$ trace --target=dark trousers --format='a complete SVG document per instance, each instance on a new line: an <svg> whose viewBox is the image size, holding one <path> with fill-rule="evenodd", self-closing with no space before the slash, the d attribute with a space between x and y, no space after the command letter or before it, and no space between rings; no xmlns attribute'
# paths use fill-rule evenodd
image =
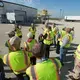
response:
<svg viewBox="0 0 80 80"><path fill-rule="evenodd" d="M60 43L61 42L57 41L56 48L56 53L59 54L60 52Z"/></svg>
<svg viewBox="0 0 80 80"><path fill-rule="evenodd" d="M17 75L15 74L16 75L18 80L30 80L29 76L27 75L25 74L27 73L22 73Z"/></svg>
<svg viewBox="0 0 80 80"><path fill-rule="evenodd" d="M3 61L0 57L0 78L3 78L1 79L0 80L4 80L5 78L4 66Z"/></svg>
<svg viewBox="0 0 80 80"><path fill-rule="evenodd" d="M34 56L33 55L30 59L32 65L35 65L36 63L36 57Z"/></svg>
<svg viewBox="0 0 80 80"><path fill-rule="evenodd" d="M54 36L54 45L56 48L56 36Z"/></svg>
<svg viewBox="0 0 80 80"><path fill-rule="evenodd" d="M45 58L49 58L49 53L50 45L48 45L44 44L44 56Z"/></svg>

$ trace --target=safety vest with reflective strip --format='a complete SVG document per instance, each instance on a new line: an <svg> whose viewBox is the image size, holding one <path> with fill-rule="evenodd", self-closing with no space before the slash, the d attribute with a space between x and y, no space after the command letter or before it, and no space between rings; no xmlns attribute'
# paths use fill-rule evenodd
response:
<svg viewBox="0 0 80 80"><path fill-rule="evenodd" d="M19 73L23 72L28 68L30 64L30 60L26 52L24 51L15 51L17 52L12 52L7 55L6 57L6 61L7 65L9 65L10 68L15 72L19 72Z"/></svg>
<svg viewBox="0 0 80 80"><path fill-rule="evenodd" d="M31 56L32 58L32 51L31 53L32 48L36 42L36 40L34 39L30 42L25 42L25 48L29 48L27 50L30 58Z"/></svg>
<svg viewBox="0 0 80 80"><path fill-rule="evenodd" d="M62 38L66 35L66 31L62 30L60 34Z"/></svg>
<svg viewBox="0 0 80 80"><path fill-rule="evenodd" d="M66 34L61 40L60 43L61 46L63 44L62 39L63 41L63 38L68 37L69 41L68 44L67 44L63 47L68 48L69 48L72 40L72 35L70 34Z"/></svg>
<svg viewBox="0 0 80 80"><path fill-rule="evenodd" d="M16 33L15 34L17 37L22 36L22 31L20 29L16 28Z"/></svg>
<svg viewBox="0 0 80 80"><path fill-rule="evenodd" d="M76 53L75 51L76 58L80 59L80 44L77 48Z"/></svg>
<svg viewBox="0 0 80 80"><path fill-rule="evenodd" d="M29 28L29 30L34 36L36 32L36 28L34 28L34 30L31 28L33 27Z"/></svg>
<svg viewBox="0 0 80 80"><path fill-rule="evenodd" d="M30 71L31 71L31 76L32 76L32 79L29 80L60 80L58 72L59 71L60 67L57 61L57 60L54 59L50 59L41 63L42 67L41 66L39 67L39 65L36 66L31 66L31 68L30 68L31 70ZM44 68L45 63L47 63L45 68ZM48 74L46 74L46 71L48 71ZM45 71L41 70L41 69L44 69ZM46 67L50 67L50 68L46 68ZM38 70L40 68L39 73ZM51 74L49 73L51 71ZM52 64L52 62L54 63ZM40 73L42 73L41 75ZM36 67L39 67L39 68ZM47 66L47 65L49 65ZM52 67L52 66L54 66ZM47 62L48 62L48 63ZM49 66L50 65L50 66ZM42 76L41 76L42 75Z"/></svg>
<svg viewBox="0 0 80 80"><path fill-rule="evenodd" d="M43 43L47 45L49 45L53 43L53 39L54 35L52 31L50 31L49 34L48 34L46 39L44 39ZM50 38L50 39L49 40L49 38Z"/></svg>
<svg viewBox="0 0 80 80"><path fill-rule="evenodd" d="M53 28L52 30L54 34L55 35L56 35L58 31L57 27Z"/></svg>

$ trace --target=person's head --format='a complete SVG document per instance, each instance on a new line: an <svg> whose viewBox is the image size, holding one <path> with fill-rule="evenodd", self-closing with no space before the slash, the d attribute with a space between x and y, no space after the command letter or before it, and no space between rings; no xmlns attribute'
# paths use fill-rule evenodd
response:
<svg viewBox="0 0 80 80"><path fill-rule="evenodd" d="M50 25L49 27L48 25L48 31L51 31L52 30Z"/></svg>
<svg viewBox="0 0 80 80"><path fill-rule="evenodd" d="M33 35L30 31L27 35L28 38L33 38Z"/></svg>
<svg viewBox="0 0 80 80"><path fill-rule="evenodd" d="M41 59L43 56L44 55L43 44L37 43L33 46L32 50L32 54L37 58Z"/></svg>
<svg viewBox="0 0 80 80"><path fill-rule="evenodd" d="M64 28L61 29L65 31L66 29L66 28L65 26Z"/></svg>
<svg viewBox="0 0 80 80"><path fill-rule="evenodd" d="M19 37L15 36L11 38L9 42L11 47L12 51L16 51L20 49L21 39Z"/></svg>
<svg viewBox="0 0 80 80"><path fill-rule="evenodd" d="M71 30L74 31L74 27L72 27Z"/></svg>
<svg viewBox="0 0 80 80"><path fill-rule="evenodd" d="M64 30L68 33L72 32L71 31L71 28L67 28Z"/></svg>
<svg viewBox="0 0 80 80"><path fill-rule="evenodd" d="M14 24L14 28L15 26L14 30L15 32L17 27L19 30L19 25L18 24Z"/></svg>
<svg viewBox="0 0 80 80"><path fill-rule="evenodd" d="M8 33L9 38L11 38L15 36L15 32L13 31L12 31Z"/></svg>

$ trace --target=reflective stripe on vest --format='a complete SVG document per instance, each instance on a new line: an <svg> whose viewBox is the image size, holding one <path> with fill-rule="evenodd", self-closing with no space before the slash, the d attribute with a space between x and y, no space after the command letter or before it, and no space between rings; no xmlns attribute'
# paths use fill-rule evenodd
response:
<svg viewBox="0 0 80 80"><path fill-rule="evenodd" d="M59 66L56 60L54 59L49 59L53 62L53 66L54 66L56 70L56 74L57 80L60 80L58 72L59 70L58 71L59 67ZM32 80L38 80L38 77L34 68L34 66L31 66L31 70Z"/></svg>
<svg viewBox="0 0 80 80"><path fill-rule="evenodd" d="M35 70L33 65L32 67L31 65L31 70L32 80L38 80L36 76Z"/></svg>
<svg viewBox="0 0 80 80"><path fill-rule="evenodd" d="M30 64L28 64L28 57L25 52L26 51L23 51L25 62L24 61L25 65L27 65L26 67L20 70L15 70L15 72L22 72L26 70L27 68L28 67L29 67ZM10 63L10 60L9 55L8 53L6 60L6 62L13 71L12 66Z"/></svg>
<svg viewBox="0 0 80 80"><path fill-rule="evenodd" d="M59 73L58 74L59 70L59 66L56 60L54 59L50 59L53 63L53 64L56 69L56 74L57 80L60 80Z"/></svg>

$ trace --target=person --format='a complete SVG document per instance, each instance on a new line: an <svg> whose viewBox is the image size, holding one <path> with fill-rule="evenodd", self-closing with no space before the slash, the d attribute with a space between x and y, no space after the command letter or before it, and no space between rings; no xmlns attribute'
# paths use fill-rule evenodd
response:
<svg viewBox="0 0 80 80"><path fill-rule="evenodd" d="M63 27L61 31L58 31L57 36L56 49L56 53L59 54L60 54L60 41L66 34L66 30L65 32L66 27L64 27L64 29Z"/></svg>
<svg viewBox="0 0 80 80"><path fill-rule="evenodd" d="M72 39L74 39L74 33L75 35L74 27L72 27L71 30Z"/></svg>
<svg viewBox="0 0 80 80"><path fill-rule="evenodd" d="M11 31L7 33L9 37L9 38L5 43L6 48L7 47L9 52L11 52L11 47L9 41L11 40L9 39L15 36L15 32L13 31Z"/></svg>
<svg viewBox="0 0 80 80"><path fill-rule="evenodd" d="M4 65L2 58L2 56L0 56L0 80L12 80L10 78L6 78L5 76Z"/></svg>
<svg viewBox="0 0 80 80"><path fill-rule="evenodd" d="M53 22L52 29L54 35L53 39L54 43L54 47L56 47L56 40L57 42L56 37L57 35L59 30L57 26L56 28L56 24L54 23Z"/></svg>
<svg viewBox="0 0 80 80"><path fill-rule="evenodd" d="M38 42L41 43L43 43L44 38L43 34L40 34L38 38Z"/></svg>
<svg viewBox="0 0 80 80"><path fill-rule="evenodd" d="M36 28L34 24L35 23L32 23L30 29L29 27L29 31L33 34L33 39L35 39Z"/></svg>
<svg viewBox="0 0 80 80"><path fill-rule="evenodd" d="M33 44L37 43L37 40L35 39L33 39L33 35L30 31L27 35L28 38L26 42L24 42L24 47L26 51L27 51L30 58L31 63L32 65L36 64L36 58L33 56L31 51L33 46L35 45Z"/></svg>
<svg viewBox="0 0 80 80"><path fill-rule="evenodd" d="M32 54L36 57L37 61L36 59L36 65L32 66L31 65L28 69L27 67L26 73L30 78L30 80L60 80L59 77L60 79L59 75L59 72L61 68L61 64L59 60L54 58L55 59L47 59L43 60L42 58L44 54L44 49L43 51L44 47L43 49L43 44L37 43L37 45L36 43L32 49ZM45 70L45 71L44 72L44 70Z"/></svg>
<svg viewBox="0 0 80 80"><path fill-rule="evenodd" d="M75 58L74 65L74 69L69 73L69 77L73 80L80 80L80 46L79 44L75 52L74 57Z"/></svg>
<svg viewBox="0 0 80 80"><path fill-rule="evenodd" d="M53 43L53 35L54 37L52 30L51 31L51 26L48 26L48 29L45 35L42 36L46 36L45 37L43 41L44 45L44 54L45 52L44 57L45 58L49 58L49 51L50 47Z"/></svg>
<svg viewBox="0 0 80 80"><path fill-rule="evenodd" d="M21 49L20 50L21 39L19 37L15 36L11 38L10 41L10 45L12 48L11 47L12 50L13 51L8 54L5 54L3 58L3 60L4 64L8 65L12 71L13 71L16 76L17 76L18 80L24 80L24 75L27 79L27 75L25 75L25 70L29 67L30 63L30 60L28 56L28 52L27 54L26 51L25 51Z"/></svg>
<svg viewBox="0 0 80 80"><path fill-rule="evenodd" d="M71 28L66 28L66 35L63 37L62 38L60 41L60 60L62 64L63 65L64 65L63 62L64 56L65 58L66 51L69 47L70 49L70 47L72 40L72 35L70 34L71 30Z"/></svg>
<svg viewBox="0 0 80 80"><path fill-rule="evenodd" d="M17 24L15 24L15 30L14 28L15 33L15 37L16 35L17 37L22 38L22 34L21 27Z"/></svg>

